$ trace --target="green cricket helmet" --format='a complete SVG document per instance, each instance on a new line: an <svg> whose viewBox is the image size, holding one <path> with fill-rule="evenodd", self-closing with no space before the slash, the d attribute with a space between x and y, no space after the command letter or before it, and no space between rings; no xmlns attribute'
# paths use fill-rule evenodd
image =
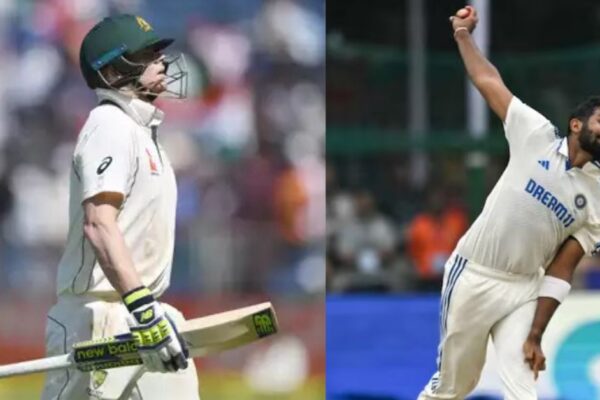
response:
<svg viewBox="0 0 600 400"><path fill-rule="evenodd" d="M175 40L167 38L160 38L154 31L150 24L141 17L128 14L123 14L116 16L104 18L89 31L83 40L80 51L80 67L84 78L89 88L110 88L117 89L132 83L136 86L137 81L144 71L148 64L130 62L127 57L139 51L149 48L159 51L169 46ZM187 81L187 71L185 67L185 61L181 55L164 59L168 88L179 82L179 91L167 90L179 98L185 97L185 92ZM109 82L100 69L107 65L112 65L119 74L118 78ZM168 68L172 64L178 68Z"/></svg>

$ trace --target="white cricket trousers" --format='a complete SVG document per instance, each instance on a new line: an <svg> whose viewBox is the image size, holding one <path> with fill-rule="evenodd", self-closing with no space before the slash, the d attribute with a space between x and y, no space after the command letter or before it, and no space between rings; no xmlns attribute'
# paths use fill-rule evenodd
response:
<svg viewBox="0 0 600 400"><path fill-rule="evenodd" d="M199 400L198 380L194 364L191 360L186 370L170 373L148 373L140 366L117 368L84 373L74 369L53 371L47 374L42 400L85 400L89 399L114 400L166 400L170 399L185 400ZM129 310L120 302L109 302L77 296L59 297L58 302L49 311L46 330L46 348L47 356L54 356L69 352L73 344L82 341L130 332L126 319ZM177 325L184 320L183 315L173 307L164 303L160 304Z"/></svg>
<svg viewBox="0 0 600 400"><path fill-rule="evenodd" d="M502 381L505 400L537 400L533 373L525 362L522 348L529 331L537 303L537 297L543 273L541 268L539 274L527 275L517 275L479 265L464 258L455 252L445 265L440 314L440 343L438 349L437 370L417 399L422 400L462 400L476 387L485 361L488 339L491 337L497 356L500 376Z"/></svg>

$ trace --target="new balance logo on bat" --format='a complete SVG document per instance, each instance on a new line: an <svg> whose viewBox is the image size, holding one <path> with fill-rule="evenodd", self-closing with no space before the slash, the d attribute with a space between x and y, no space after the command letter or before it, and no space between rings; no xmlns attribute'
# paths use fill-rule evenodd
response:
<svg viewBox="0 0 600 400"><path fill-rule="evenodd" d="M538 163L540 165L547 170L549 170L549 166L550 164L548 160L539 160Z"/></svg>
<svg viewBox="0 0 600 400"><path fill-rule="evenodd" d="M138 351L135 342L129 339L130 340L119 341L104 343L100 343L90 346L85 346L81 348L75 348L75 362L82 363L104 361L114 361L118 360L120 356L134 354Z"/></svg>

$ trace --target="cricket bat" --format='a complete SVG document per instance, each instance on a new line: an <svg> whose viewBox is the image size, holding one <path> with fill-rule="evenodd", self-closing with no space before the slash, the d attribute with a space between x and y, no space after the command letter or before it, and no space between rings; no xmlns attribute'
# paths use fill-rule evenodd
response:
<svg viewBox="0 0 600 400"><path fill-rule="evenodd" d="M184 325L179 325L178 329L188 346L190 358L203 356L242 346L278 332L278 324L274 308L270 302L259 304L185 321ZM76 368L83 372L143 364L130 333L87 341L74 344L71 352L67 354L0 366L0 379L15 376L68 368Z"/></svg>

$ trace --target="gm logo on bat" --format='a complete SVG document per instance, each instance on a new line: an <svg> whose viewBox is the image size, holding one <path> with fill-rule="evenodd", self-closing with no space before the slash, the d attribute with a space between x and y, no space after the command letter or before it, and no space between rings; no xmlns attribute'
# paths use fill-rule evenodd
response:
<svg viewBox="0 0 600 400"><path fill-rule="evenodd" d="M272 314L271 314L270 310L266 310L260 312L253 315L253 321L256 332L259 337L264 337L276 333L277 329L274 323Z"/></svg>

